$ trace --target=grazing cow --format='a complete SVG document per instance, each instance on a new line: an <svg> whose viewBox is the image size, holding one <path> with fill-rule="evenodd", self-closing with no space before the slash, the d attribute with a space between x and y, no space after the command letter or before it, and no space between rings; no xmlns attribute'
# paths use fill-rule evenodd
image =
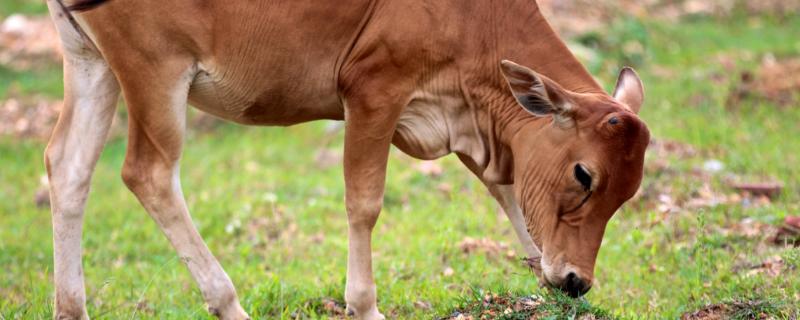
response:
<svg viewBox="0 0 800 320"><path fill-rule="evenodd" d="M507 213L542 282L579 297L591 288L595 260L608 219L638 188L642 175L644 154L650 132L637 115L643 100L642 83L631 69L622 70L613 95L606 94L568 50L542 16L533 0L456 1L452 0L227 1L217 0L46 0L62 41L64 57L64 107L44 156L51 186L54 239L55 317L59 319L87 318L81 258L81 237L84 206L94 166L104 144L120 92L127 103L129 118L128 147L121 178L162 230L196 280L211 313L223 319L247 319L233 285L192 224L180 187L179 164L184 139L186 103L223 119L250 125L289 125L320 119L345 120L344 173L349 242L345 298L349 309L360 319L383 319L377 307L371 257L371 233L381 210L387 161L391 144L417 159L435 159L453 152L488 188Z"/></svg>

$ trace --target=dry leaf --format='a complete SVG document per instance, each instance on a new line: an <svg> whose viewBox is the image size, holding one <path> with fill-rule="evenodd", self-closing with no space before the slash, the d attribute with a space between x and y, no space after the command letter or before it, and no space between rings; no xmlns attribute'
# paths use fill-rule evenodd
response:
<svg viewBox="0 0 800 320"><path fill-rule="evenodd" d="M443 272L443 276L445 277L449 277L453 275L454 275L454 269L450 267L446 267Z"/></svg>
<svg viewBox="0 0 800 320"><path fill-rule="evenodd" d="M473 254L481 252L493 257L502 255L503 253L506 257L513 258L516 254L510 249L508 244L504 242L500 242L485 238L477 239L466 237L459 244L459 248L466 254Z"/></svg>
<svg viewBox="0 0 800 320"><path fill-rule="evenodd" d="M325 169L336 166L341 166L343 159L343 154L341 149L335 148L324 148L317 151L315 158L315 162L318 168Z"/></svg>
<svg viewBox="0 0 800 320"><path fill-rule="evenodd" d="M777 245L789 245L800 246L800 216L786 216L783 225L777 230L775 234L772 238L773 243Z"/></svg>
<svg viewBox="0 0 800 320"><path fill-rule="evenodd" d="M744 193L755 196L764 196L768 198L767 200L775 199L780 195L783 185L782 183L776 182L768 182L764 183L734 183L730 186L743 194Z"/></svg>
<svg viewBox="0 0 800 320"><path fill-rule="evenodd" d="M342 316L346 314L346 310L344 305L331 298L322 298L322 306L324 311L331 315Z"/></svg>
<svg viewBox="0 0 800 320"><path fill-rule="evenodd" d="M753 266L747 275L753 275L762 273L772 277L778 277L782 272L785 264L783 260L780 256L773 256L763 261L761 264Z"/></svg>
<svg viewBox="0 0 800 320"><path fill-rule="evenodd" d="M61 50L59 37L51 20L48 16L31 17L19 14L15 14L6 18L0 26L0 63L15 70L25 70L44 65L55 65L61 61Z"/></svg>
<svg viewBox="0 0 800 320"><path fill-rule="evenodd" d="M423 301L417 300L419 301L415 301L413 305L414 305L415 308L423 310L431 310L432 308L431 302Z"/></svg>

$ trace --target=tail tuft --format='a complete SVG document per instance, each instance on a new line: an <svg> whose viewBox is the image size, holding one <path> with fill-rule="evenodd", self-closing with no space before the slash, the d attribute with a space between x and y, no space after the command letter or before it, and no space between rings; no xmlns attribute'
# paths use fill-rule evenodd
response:
<svg viewBox="0 0 800 320"><path fill-rule="evenodd" d="M70 11L81 12L91 10L103 4L109 0L79 0L74 3L66 7Z"/></svg>

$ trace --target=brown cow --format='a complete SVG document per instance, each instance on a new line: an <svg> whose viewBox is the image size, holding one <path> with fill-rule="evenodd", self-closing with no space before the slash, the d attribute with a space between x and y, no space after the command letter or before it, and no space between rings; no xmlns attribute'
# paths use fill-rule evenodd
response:
<svg viewBox="0 0 800 320"><path fill-rule="evenodd" d="M505 209L528 253L534 257L542 282L578 297L591 287L595 260L608 219L637 189L642 176L643 156L650 136L645 125L636 115L643 101L643 86L630 68L622 71L613 97L607 95L565 47L531 0L455 1L437 0L241 1L203 0L46 0L61 38L64 52L65 105L44 157L50 180L54 234L55 318L87 318L80 244L84 206L94 166L105 140L120 91L127 103L129 115L129 143L121 177L163 231L199 285L210 311L222 319L246 319L233 285L192 224L180 187L179 164L184 137L187 100L199 109L228 120L251 125L289 125L319 119L345 120L344 166L349 234L348 268L345 296L349 310L361 319L379 319L371 259L371 234L382 206L387 159L391 143L416 158L435 159L453 152L481 179ZM503 59L509 59L537 69L532 70Z"/></svg>

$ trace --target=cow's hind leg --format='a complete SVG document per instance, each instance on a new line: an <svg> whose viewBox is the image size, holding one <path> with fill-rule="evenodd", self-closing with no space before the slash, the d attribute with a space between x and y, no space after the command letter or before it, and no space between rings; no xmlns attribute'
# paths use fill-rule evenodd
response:
<svg viewBox="0 0 800 320"><path fill-rule="evenodd" d="M105 62L98 57L74 57L65 51L64 64L64 105L45 153L45 163L49 179L54 243L55 319L88 319L85 307L85 292L81 256L81 239L84 209L95 164L105 143L115 110L119 92L116 80Z"/></svg>
<svg viewBox="0 0 800 320"><path fill-rule="evenodd" d="M160 65L151 72L139 72L137 76L149 74L148 78L135 78L129 73L121 72L120 81L129 111L129 142L122 172L123 180L162 230L198 284L211 313L222 319L249 319L240 305L233 283L208 248L193 224L182 193L179 177L179 165L185 130L185 118L188 91L194 72L190 62L184 65L168 64ZM137 66L134 60L130 65Z"/></svg>

